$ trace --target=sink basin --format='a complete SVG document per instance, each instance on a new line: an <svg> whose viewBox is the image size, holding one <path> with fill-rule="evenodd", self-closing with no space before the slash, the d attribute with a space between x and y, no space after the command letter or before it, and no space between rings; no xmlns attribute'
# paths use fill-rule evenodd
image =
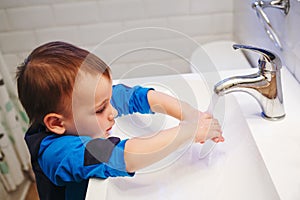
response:
<svg viewBox="0 0 300 200"><path fill-rule="evenodd" d="M220 121L222 125L225 142L217 144L209 155L199 160L199 151L210 148L211 143L199 144L187 144L164 159L155 164L137 172L134 177L122 177L112 178L105 180L105 188L100 188L100 185L103 180L95 179L90 180L87 196L91 196L92 190L96 190L93 194L101 190L105 189L105 199L126 199L130 200L135 199L198 199L202 199L207 200L214 199L234 199L253 200L280 199L268 172L239 106L234 96L229 95L221 98L219 104L223 103L220 107L225 108L222 112L215 115ZM154 88L174 96L185 97L181 99L189 102L201 110L206 110L210 101L211 94L205 83L199 75L192 74L180 76L188 86L184 85L181 87L189 88L194 97L182 95L171 89L175 85L183 85L178 83L178 76L172 76L156 79L151 78L151 83L147 83L147 79L144 80L145 86ZM179 122L175 119L158 114L150 115L143 115L136 114L119 118L112 132L117 136L124 138L139 136L147 137L162 129L176 125ZM130 85L136 84L133 78L130 82L122 81Z"/></svg>

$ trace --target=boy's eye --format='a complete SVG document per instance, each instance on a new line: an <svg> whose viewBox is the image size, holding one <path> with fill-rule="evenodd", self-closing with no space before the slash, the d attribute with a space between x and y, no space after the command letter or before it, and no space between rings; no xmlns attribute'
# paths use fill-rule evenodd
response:
<svg viewBox="0 0 300 200"><path fill-rule="evenodd" d="M105 106L100 109L95 112L97 113L102 113L106 108L106 106Z"/></svg>

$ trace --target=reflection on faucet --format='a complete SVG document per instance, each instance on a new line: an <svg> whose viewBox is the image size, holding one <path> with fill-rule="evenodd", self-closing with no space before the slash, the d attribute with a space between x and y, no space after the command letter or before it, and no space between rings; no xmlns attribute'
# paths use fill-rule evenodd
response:
<svg viewBox="0 0 300 200"><path fill-rule="evenodd" d="M286 14L288 14L290 8L290 4L289 0L275 0L271 1L257 1L253 3L259 6L263 9L268 7L272 8L276 8L282 10Z"/></svg>
<svg viewBox="0 0 300 200"><path fill-rule="evenodd" d="M261 1L256 1L252 4L252 8L255 10L258 17L263 25L266 32L269 37L274 43L274 45L280 49L281 51L283 48L281 42L269 19L267 15L263 10L265 8L274 8L282 10L286 16L288 13L290 8L290 4L289 0L279 0L265 1L259 0Z"/></svg>
<svg viewBox="0 0 300 200"><path fill-rule="evenodd" d="M214 90L216 94L220 95L224 95L232 92L239 91L245 92L253 96L257 100L260 105L262 109L262 116L267 119L273 120L277 120L283 118L285 114L283 103L283 98L281 82L281 77L280 70L282 66L279 58L274 54L266 50L248 46L242 45L233 45L233 49L245 49L260 53L261 57L258 62L259 71L253 74L242 76L237 76L225 79L217 83Z"/></svg>

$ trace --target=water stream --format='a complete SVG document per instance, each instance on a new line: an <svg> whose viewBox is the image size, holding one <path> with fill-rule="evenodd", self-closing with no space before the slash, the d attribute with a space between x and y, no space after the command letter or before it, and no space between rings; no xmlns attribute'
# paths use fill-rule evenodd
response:
<svg viewBox="0 0 300 200"><path fill-rule="evenodd" d="M207 140L203 145L201 145L199 152L199 159L203 159L209 155L213 150L215 147L216 143L211 140ZM219 97L217 94L213 93L210 103L207 110L208 113L213 115L215 108L216 105L218 101Z"/></svg>

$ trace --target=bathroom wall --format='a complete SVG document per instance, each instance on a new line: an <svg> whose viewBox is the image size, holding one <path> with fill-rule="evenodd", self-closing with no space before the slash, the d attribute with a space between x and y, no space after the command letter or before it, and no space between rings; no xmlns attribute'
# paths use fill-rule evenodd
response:
<svg viewBox="0 0 300 200"><path fill-rule="evenodd" d="M268 49L278 54L281 59L283 63L295 76L300 83L300 28L299 24L300 16L300 0L290 0L290 10L288 15L284 15L283 12L277 9L269 8L264 9L270 20L282 43L283 49L282 51L275 47L275 46L267 36L262 25L256 15L255 11L251 8L251 4L256 1L252 0L234 0L234 36L235 40L241 43L257 46ZM253 66L256 66L258 57L256 54L246 53L248 54Z"/></svg>
<svg viewBox="0 0 300 200"><path fill-rule="evenodd" d="M16 65L22 61L29 53L32 49L45 42L56 40L61 40L73 43L80 46L91 50L97 45L109 37L122 31L138 27L151 26L169 28L174 29L188 35L201 44L211 41L233 38L233 0L215 1L193 0L104 0L97 1L95 0L74 0L70 1L66 0L29 0L25 1L15 0L0 0L0 49L8 66L13 75ZM179 59L162 55L158 55L150 56L151 52L146 55L140 56L133 56L129 59L114 64L113 69L113 75L117 78L134 66L141 65L144 61L162 63L173 67L179 72L189 72L189 64ZM142 43L147 36L136 35L136 37L126 38L119 37L114 43L106 47L104 54L109 54L117 48L124 48L125 44ZM179 49L185 45L176 38L171 36L165 37L161 35L154 36L150 33L151 39L155 38L159 42L167 42L172 45L177 45ZM153 74L170 73L169 72L153 69L148 72L144 70L143 74L151 73Z"/></svg>

